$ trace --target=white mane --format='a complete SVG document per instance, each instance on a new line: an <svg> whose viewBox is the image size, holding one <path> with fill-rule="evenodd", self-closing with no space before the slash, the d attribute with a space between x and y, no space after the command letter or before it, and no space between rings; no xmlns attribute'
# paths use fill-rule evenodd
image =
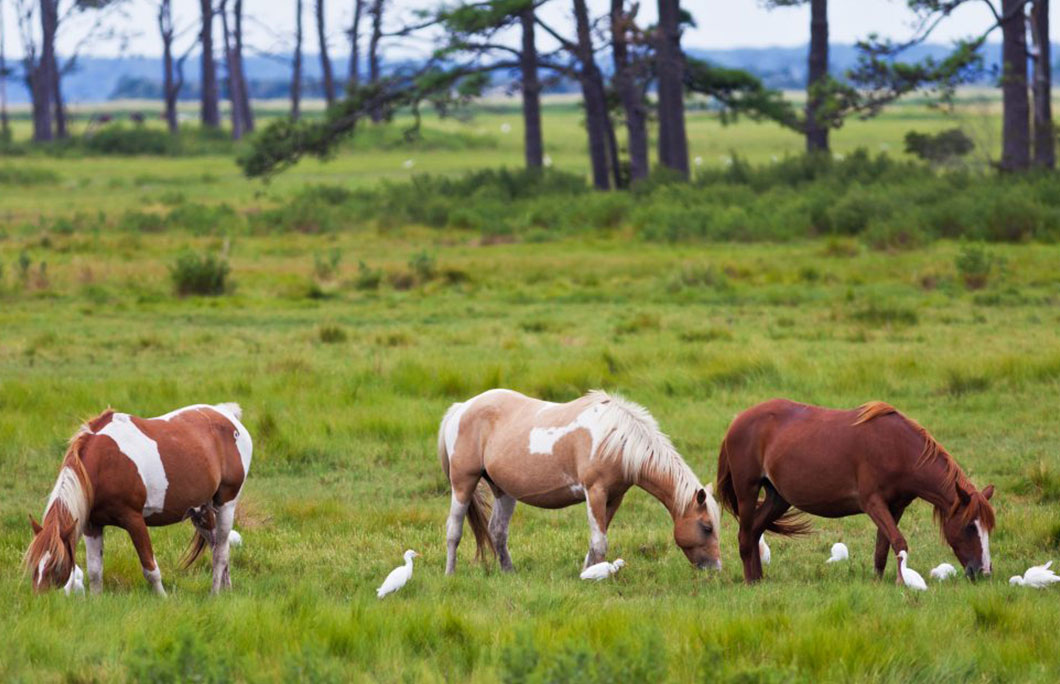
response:
<svg viewBox="0 0 1060 684"><path fill-rule="evenodd" d="M676 450L667 435L661 431L657 422L647 409L622 397L599 390L588 392L596 404L604 407L598 419L605 435L596 453L602 458L618 460L622 466L624 475L635 482L643 475L655 475L669 478L674 486L674 505L677 513L683 513L692 503L696 493L702 486L698 478ZM706 489L708 510L715 525L720 525L720 511L712 493L712 489L709 485Z"/></svg>
<svg viewBox="0 0 1060 684"><path fill-rule="evenodd" d="M78 537L83 531L89 512L89 502L80 479L74 469L69 466L64 466L61 470L52 491L49 496L44 512L44 518L57 502L64 507L75 522L75 531Z"/></svg>

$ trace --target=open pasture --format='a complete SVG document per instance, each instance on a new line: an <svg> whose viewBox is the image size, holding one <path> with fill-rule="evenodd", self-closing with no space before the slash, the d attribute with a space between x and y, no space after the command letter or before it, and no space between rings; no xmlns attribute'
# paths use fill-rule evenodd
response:
<svg viewBox="0 0 1060 684"><path fill-rule="evenodd" d="M1058 680L1057 593L1010 587L1006 578L1060 554L1060 479L1056 411L1060 377L1060 253L1054 245L994 245L989 252L1005 261L982 290L967 290L954 263L963 247L948 241L901 253L874 252L853 241L824 239L781 245L653 245L623 233L487 246L470 232L409 226L382 231L356 223L337 233L203 237L179 230L140 234L102 228L43 234L36 215L122 210L155 196L132 181L139 174L199 177L202 190L249 213L319 172L334 177L400 164L404 151L342 157L332 166L304 165L265 190L240 180L229 158L26 160L56 172L60 181L2 191L0 209L0 601L0 678L5 681L192 680L567 681ZM601 386L647 406L703 481L713 481L720 439L736 411L775 395L848 408L874 398L889 401L927 426L979 486L995 483L994 576L975 584L957 578L919 595L896 587L893 556L882 583L872 577L875 529L866 517L814 521L811 537L769 540L773 559L760 586L743 585L732 516L722 519L722 572L695 572L673 543L667 511L643 491L631 489L611 528L609 556L628 563L614 579L597 584L577 580L589 538L583 506L556 511L517 507L509 544L517 571L512 576L473 562L473 537L466 531L456 577L443 577L449 492L435 453L437 424L449 404L496 385L562 401ZM108 407L150 416L199 401L239 401L255 441L254 460L235 523L245 542L232 552L232 593L210 599L208 562L182 572L176 563L191 534L190 525L152 530L168 600L151 596L125 533L111 529L107 538L102 597L34 596L18 564L31 535L26 513L39 515L68 439L80 421ZM225 296L177 298L168 271L177 253L188 247L227 251L235 289ZM912 566L924 574L941 561L956 562L921 501L902 520ZM409 585L380 602L374 591L408 547L422 554ZM435 150L417 157L417 170L481 165L495 153ZM849 563L824 563L835 541L849 545Z"/></svg>

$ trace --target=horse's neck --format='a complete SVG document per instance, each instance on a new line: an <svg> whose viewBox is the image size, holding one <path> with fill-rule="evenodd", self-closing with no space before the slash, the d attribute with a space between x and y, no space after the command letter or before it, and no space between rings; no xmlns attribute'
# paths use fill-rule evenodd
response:
<svg viewBox="0 0 1060 684"><path fill-rule="evenodd" d="M948 477L949 464L947 459L940 454L932 461L918 468L915 480L917 487L916 495L942 511L948 511L952 506L956 497L956 491ZM958 468L957 479L963 478L963 474Z"/></svg>
<svg viewBox="0 0 1060 684"><path fill-rule="evenodd" d="M663 504L670 513L672 517L676 517L677 513L675 508L676 504L675 495L676 486L674 481L669 476L654 472L647 472L641 474L638 478L636 484L646 491Z"/></svg>

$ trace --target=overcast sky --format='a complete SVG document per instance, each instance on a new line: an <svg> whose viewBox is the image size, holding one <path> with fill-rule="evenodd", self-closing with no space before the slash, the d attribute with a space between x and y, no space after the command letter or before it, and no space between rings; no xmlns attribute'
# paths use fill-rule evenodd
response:
<svg viewBox="0 0 1060 684"><path fill-rule="evenodd" d="M803 45L808 41L809 8L803 7L766 11L761 0L685 0L684 6L693 13L699 26L685 33L684 44L689 47L718 48ZM831 41L848 43L871 32L899 39L910 34L913 17L905 8L905 0L833 0L829 9ZM156 25L157 0L125 0L121 14L108 23L128 36L124 41L99 41L82 51L86 54L114 56L118 54L159 55L161 50ZM244 0L245 13L248 17L247 40L257 49L277 51L288 49L294 24L294 0ZM992 19L983 2L971 2L938 28L932 41L945 42L980 32ZM347 42L342 30L351 22L353 0L326 0L329 41L334 56L344 56ZM4 22L8 56L21 55L22 48L13 5L19 0L0 0L4 7ZM59 49L65 53L81 40L92 21L87 14L68 23L60 36ZM572 24L568 0L552 0L542 11L542 16L559 29L569 29ZM198 0L173 0L178 27L193 25L198 13ZM410 16L414 9L438 5L430 0L393 0L393 20ZM305 0L306 52L317 52L312 10L314 0ZM389 44L387 51L404 55L424 50L424 44L409 40ZM641 22L655 21L654 1L642 0ZM590 7L599 14L607 11L608 0L589 0ZM178 51L192 38L191 32L178 45ZM59 0L63 7L73 0ZM38 0L21 0L35 4Z"/></svg>

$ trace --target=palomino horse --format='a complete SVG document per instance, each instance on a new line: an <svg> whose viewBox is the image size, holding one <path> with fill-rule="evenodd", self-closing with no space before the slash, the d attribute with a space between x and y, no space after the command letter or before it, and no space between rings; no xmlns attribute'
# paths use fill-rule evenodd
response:
<svg viewBox="0 0 1060 684"><path fill-rule="evenodd" d="M23 559L32 574L35 591L66 585L75 567L75 550L82 534L85 538L88 574L92 593L102 591L103 527L110 525L126 529L139 555L144 577L158 594L165 595L147 527L168 525L192 517L196 530L184 564L189 566L209 542L213 550L213 592L230 587L228 535L232 527L236 503L250 465L252 450L251 436L241 422L240 406L232 403L215 405L189 406L150 420L108 410L84 424L70 442L56 483L48 500L42 525L30 518L35 535Z"/></svg>
<svg viewBox="0 0 1060 684"><path fill-rule="evenodd" d="M674 520L674 539L692 564L700 568L720 568L718 537L720 512L709 487L705 489L645 408L598 390L571 402L560 404L531 398L510 390L494 389L451 407L441 422L438 440L439 458L453 490L447 526L447 574L453 574L465 515L475 534L479 555L486 547L498 555L503 570L513 570L507 547L508 527L517 501L544 508L560 508L586 501L591 538L584 568L604 560L607 550L607 529L627 490L636 483L664 504ZM476 487L484 478L495 494L495 504L488 524Z"/></svg>
<svg viewBox="0 0 1060 684"><path fill-rule="evenodd" d="M947 451L921 426L884 402L870 402L855 410L833 410L776 398L750 408L736 417L721 444L717 478L718 492L724 505L740 520L739 543L746 582L751 583L763 577L758 542L764 530L791 536L808 530L808 523L797 519L790 507L824 517L842 517L865 512L878 527L875 561L876 574L883 576L889 546L896 554L909 548L897 525L906 507L918 497L933 505L945 537L971 579L979 572L991 573L989 534L995 525L994 513L988 501L994 490L992 484L979 493ZM765 488L765 500L759 504L759 490Z"/></svg>

